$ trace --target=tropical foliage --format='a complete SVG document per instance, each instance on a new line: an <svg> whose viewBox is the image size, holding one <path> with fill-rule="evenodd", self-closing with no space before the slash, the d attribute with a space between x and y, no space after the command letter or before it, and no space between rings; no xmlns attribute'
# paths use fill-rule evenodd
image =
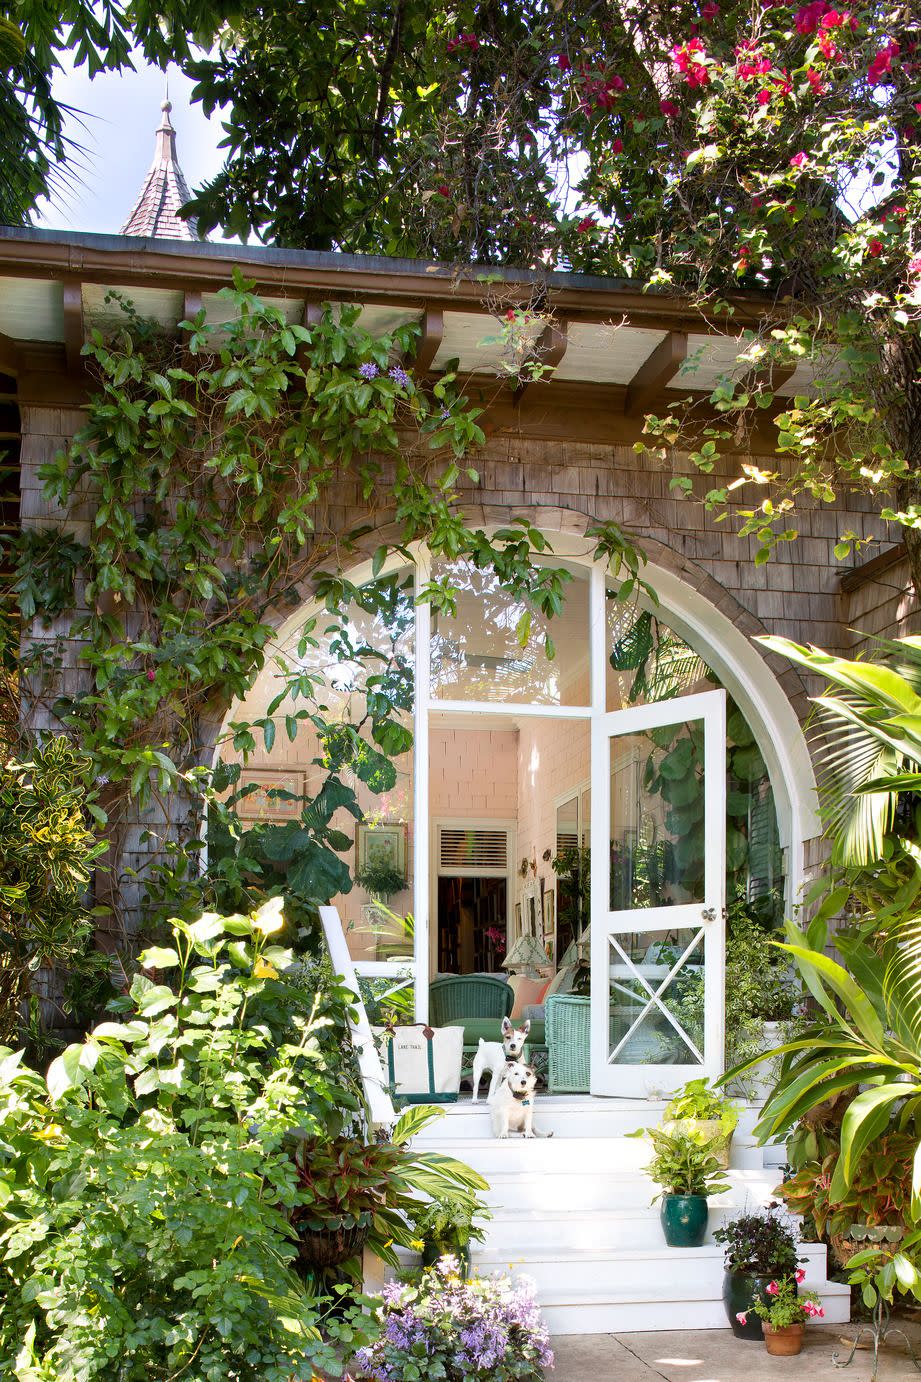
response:
<svg viewBox="0 0 921 1382"><path fill-rule="evenodd" d="M10 758L0 766L0 1043L14 1043L22 1022L24 1005L33 997L32 981L41 969L49 980L56 971L60 987L67 973L87 984L93 971L100 971L89 954L93 920L84 900L93 864L105 847L96 841L86 813L88 758L76 752L65 737L55 737L42 744L34 744L30 755Z"/></svg>
<svg viewBox="0 0 921 1382"><path fill-rule="evenodd" d="M413 1109L398 1122L387 1146L366 1148L362 1094L343 1035L352 997L320 965L306 964L275 941L284 921L277 898L250 915L173 920L170 944L149 948L117 1013L53 1061L44 1079L7 1048L0 1063L0 1280L4 1301L0 1330L0 1368L25 1382L64 1377L108 1377L116 1360L124 1378L184 1376L195 1382L233 1377L283 1379L302 1374L310 1361L339 1366L317 1329L329 1305L293 1273L302 1223L337 1228L368 1199L381 1245L412 1241L411 1224L428 1194L448 1194L474 1208L482 1180L455 1160L405 1145L434 1111ZM354 1172L361 1157L379 1158L373 1194ZM348 1311L342 1325L325 1318L324 1337L349 1340Z"/></svg>

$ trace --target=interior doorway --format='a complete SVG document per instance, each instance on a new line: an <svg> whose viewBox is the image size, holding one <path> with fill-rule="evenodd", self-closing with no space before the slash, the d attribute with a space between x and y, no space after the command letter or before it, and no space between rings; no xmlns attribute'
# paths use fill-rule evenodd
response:
<svg viewBox="0 0 921 1382"><path fill-rule="evenodd" d="M508 887L507 878L439 876L437 890L438 972L444 974L500 973L507 943Z"/></svg>

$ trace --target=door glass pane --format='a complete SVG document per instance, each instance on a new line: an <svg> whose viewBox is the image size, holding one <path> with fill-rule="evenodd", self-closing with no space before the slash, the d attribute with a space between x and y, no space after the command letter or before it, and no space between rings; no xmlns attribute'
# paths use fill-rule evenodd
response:
<svg viewBox="0 0 921 1382"><path fill-rule="evenodd" d="M660 931L623 933L610 939L609 956L609 1063L649 1065L702 1065L704 1044L704 929L692 926Z"/></svg>
<svg viewBox="0 0 921 1382"><path fill-rule="evenodd" d="M447 614L433 609L431 639L431 693L433 698L523 704L589 706L589 572L584 566L549 557L538 563L553 569L562 568L569 572L562 611L548 620L524 599L501 589L495 574L462 561L435 563L432 572L433 581L444 582L455 591L456 614ZM530 627L523 647L519 637L522 620L530 616Z"/></svg>
<svg viewBox="0 0 921 1382"><path fill-rule="evenodd" d="M610 910L615 911L653 908L704 901L704 786L703 782L704 722L692 721L611 738L610 745L611 798L610 863Z"/></svg>

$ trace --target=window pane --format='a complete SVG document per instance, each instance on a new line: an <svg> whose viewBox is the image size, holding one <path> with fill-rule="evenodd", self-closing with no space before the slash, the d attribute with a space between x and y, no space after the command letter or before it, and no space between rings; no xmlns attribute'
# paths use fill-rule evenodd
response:
<svg viewBox="0 0 921 1382"><path fill-rule="evenodd" d="M611 940L609 955L610 1012L608 1061L624 1064L702 1065L703 1041L704 938L702 928L683 927L666 931L638 932L621 935Z"/></svg>
<svg viewBox="0 0 921 1382"><path fill-rule="evenodd" d="M456 616L433 612L431 643L431 693L439 699L549 705L585 706L589 705L589 584L587 568L555 558L545 558L543 565L568 569L572 577L566 587L563 611L548 620L524 602L501 590L494 574L461 562L435 564L432 579L447 578L458 592ZM530 635L524 648L517 637L521 620L526 613L531 613ZM556 653L551 659L546 651L548 636Z"/></svg>
<svg viewBox="0 0 921 1382"><path fill-rule="evenodd" d="M704 737L703 722L695 721L612 738L610 742L611 793L610 910L644 909L704 901L704 795L703 772Z"/></svg>
<svg viewBox="0 0 921 1382"><path fill-rule="evenodd" d="M344 805L335 812L328 824L348 842L335 854L354 884L330 899L339 911L352 959L376 962L413 956L413 942L403 917L411 910L414 852L412 831L414 750L382 753L372 736L369 712L382 707L368 700L373 695L394 708L393 719L411 733L414 696L414 598L412 572L408 568L363 587L361 606L353 603L340 627L323 609L317 614L313 634L316 644L300 647L301 627L279 648L234 716L236 722L261 720L286 683L300 675L313 679L313 696L289 695L272 713L275 728L274 745L266 752L262 730L255 731L257 748L241 771L240 786L255 782L259 790L239 801L236 812L247 829L298 821L304 803L276 796L277 787L312 800L331 776L353 791L363 818L361 825ZM310 859L314 846L308 841L276 868L286 876ZM327 728L322 735L311 719L288 719L307 709L321 717ZM242 756L226 744L221 754L225 762L242 762ZM384 857L379 846L397 841L399 858ZM365 872L363 885L353 882L357 868ZM259 857L258 836L251 841Z"/></svg>

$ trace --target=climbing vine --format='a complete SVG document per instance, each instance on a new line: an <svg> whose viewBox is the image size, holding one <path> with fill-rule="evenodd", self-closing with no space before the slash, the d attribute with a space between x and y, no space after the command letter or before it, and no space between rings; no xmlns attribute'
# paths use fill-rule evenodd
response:
<svg viewBox="0 0 921 1382"><path fill-rule="evenodd" d="M84 352L97 381L83 431L42 472L46 495L58 502L67 523L49 533L25 532L17 545L16 590L23 615L47 622L69 614L68 637L47 629L26 654L24 669L31 701L49 708L89 760L96 789L90 810L113 843L109 891L116 921L124 921L124 885L139 886L122 857L128 841L148 848L143 888L173 910L200 902L208 881L197 856L203 800L233 829L225 796L236 770L210 768L215 740L228 705L243 697L268 659L278 658L273 632L284 612L317 598L325 610L332 657L351 656L348 612L394 596L382 574L388 555L422 540L435 557L461 558L494 571L501 585L526 603L518 638L530 638L530 610L549 618L562 608L569 572L533 558L549 551L546 539L523 518L492 533L468 525L459 499L458 481L479 482L469 457L484 440L477 407L461 394L453 368L424 388L407 365L418 328L408 323L379 338L362 329L359 307L325 307L318 321L296 326L237 274L210 321L202 311L173 335L140 318L129 304L116 300L117 325L94 333ZM306 720L321 744L322 786L303 806L298 844L318 865L301 873L304 898L323 900L349 881L340 858L346 838L331 825L337 810L360 814L351 780L385 791L391 759L408 750L406 673L379 677L362 723L345 727L325 716L323 675L287 667L281 694L263 719L230 726L232 745L246 760L260 735L270 750L282 700L289 739ZM592 529L598 553L624 576L627 596L641 586L642 555L615 525ZM360 588L341 575L347 560L372 551L371 533L386 521L390 537L373 549L371 585ZM424 583L414 596L450 613L457 597L448 574ZM300 656L316 639L314 624L306 624ZM251 858L230 881L253 876ZM283 845L261 844L283 859Z"/></svg>

